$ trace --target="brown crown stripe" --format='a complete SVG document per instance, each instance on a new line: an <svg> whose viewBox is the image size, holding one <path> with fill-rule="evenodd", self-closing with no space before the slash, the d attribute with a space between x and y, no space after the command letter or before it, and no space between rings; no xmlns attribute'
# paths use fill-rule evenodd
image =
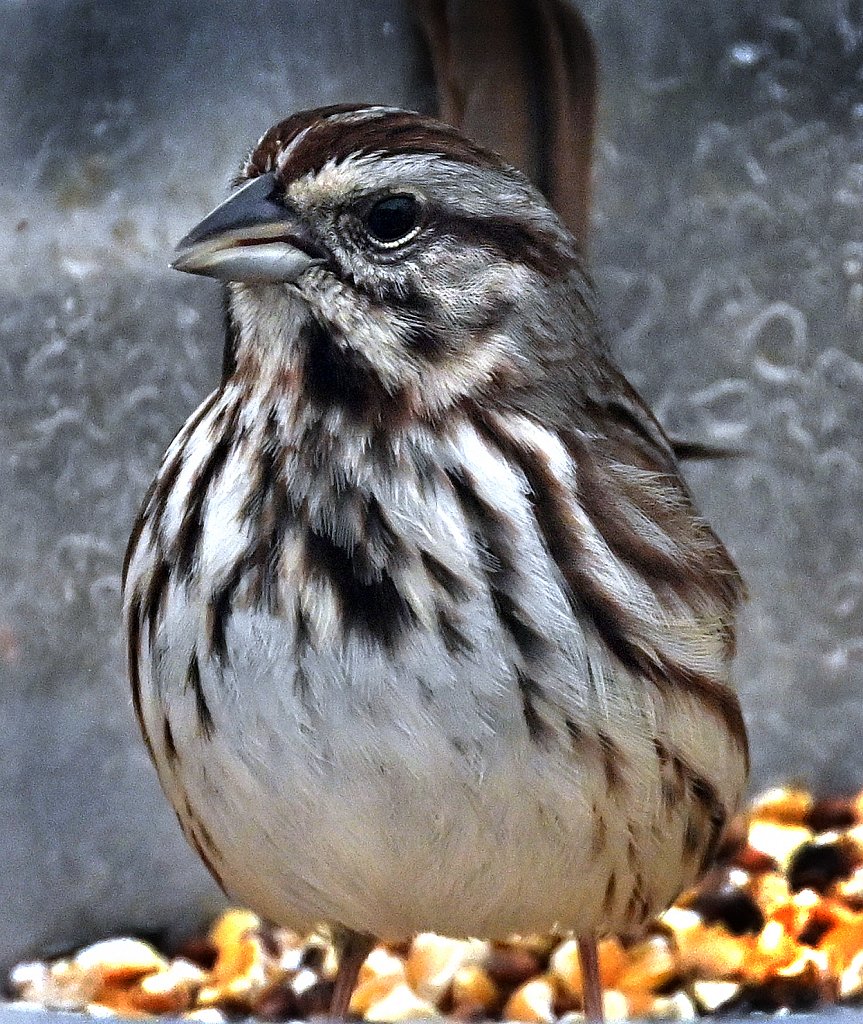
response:
<svg viewBox="0 0 863 1024"><path fill-rule="evenodd" d="M261 139L249 156L236 184L247 177L254 177L268 171L274 163L277 156L303 130L310 127L318 121L342 114L358 112L367 108L368 104L334 104L308 110L298 111L272 126Z"/></svg>
<svg viewBox="0 0 863 1024"><path fill-rule="evenodd" d="M570 511L570 503L575 499L554 475L539 454L519 444L481 417L475 425L501 452L521 469L530 487L530 499L537 524L547 549L568 584L575 614L588 613L605 644L627 669L646 678L659 687L678 686L697 697L721 718L742 750L748 750L745 727L736 695L726 686L711 677L680 665L666 657L658 664L640 644L641 622L597 584L593 575L584 565L584 552L579 532Z"/></svg>
<svg viewBox="0 0 863 1024"><path fill-rule="evenodd" d="M288 182L318 170L329 161L340 162L354 155L382 152L388 155L402 155L431 153L474 166L502 169L507 166L497 155L477 145L446 124L413 112L397 110L381 114L370 108L368 119L347 121L342 114L356 114L365 108L354 107L345 109L322 108L293 115L270 129L253 152L241 176L253 177L271 168L303 131L309 130L298 142L280 171L283 181Z"/></svg>

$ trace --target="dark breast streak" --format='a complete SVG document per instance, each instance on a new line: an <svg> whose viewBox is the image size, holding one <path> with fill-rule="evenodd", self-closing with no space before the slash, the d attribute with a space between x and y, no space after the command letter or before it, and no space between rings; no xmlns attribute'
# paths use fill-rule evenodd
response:
<svg viewBox="0 0 863 1024"><path fill-rule="evenodd" d="M286 441L272 409L260 429L249 435L240 427L239 399L223 407L212 421L209 450L188 485L176 536L167 537L162 523L164 506L176 487L187 450L181 448L166 465L147 498L131 540L127 563L144 537L153 546L151 571L142 574L127 598L129 672L138 722L147 737L141 707L141 659L146 651L155 652L170 587L185 587L188 593L200 593L205 606L206 648L191 651L183 688L193 696L201 736L208 738L214 724L200 669L199 657L208 657L224 667L229 656L230 619L240 601L243 607L293 620L297 638L298 686L302 688L302 655L313 641L300 601L289 596L282 576L281 557L287 536L302 543L297 594L307 581L325 585L333 595L346 639L353 636L392 654L408 632L419 624L419 616L399 583L400 571L412 557L423 566L434 597L443 644L452 656L463 657L473 649L458 609L471 593L467 583L428 552L409 549L372 492L344 483L334 490L326 517L312 515L303 496L296 494L286 476ZM251 485L235 527L249 538L232 567L215 582L200 578L200 555L206 529L230 529L230 523L208 523L208 497L217 487L237 448L249 455ZM347 384L350 367L340 365L333 346L311 326L305 365L306 395L322 414L335 402L353 416L363 417L385 400L377 385L361 373ZM307 453L313 474L328 472L315 462L320 456L313 417L310 437L296 442L296 450ZM428 470L415 466L418 488ZM380 471L395 471L385 457Z"/></svg>
<svg viewBox="0 0 863 1024"><path fill-rule="evenodd" d="M686 665L661 650L647 652L651 646L642 642L642 626L635 614L600 586L585 559L584 544L570 506L575 498L563 483L555 477L543 456L498 430L492 421L479 416L476 422L477 429L526 479L535 520L546 547L568 586L568 595L576 618L587 617L606 646L628 670L648 680L658 688L679 687L695 696L721 720L748 759L748 742L738 699L729 687L709 674ZM670 586L681 595L690 595L697 600L698 586L715 587L720 608L724 602L729 614L735 600L732 583L711 564L709 552L705 557L700 577L691 566L653 548L649 557L643 551L633 564L644 571L646 582ZM612 542L623 543L619 531L612 533Z"/></svg>

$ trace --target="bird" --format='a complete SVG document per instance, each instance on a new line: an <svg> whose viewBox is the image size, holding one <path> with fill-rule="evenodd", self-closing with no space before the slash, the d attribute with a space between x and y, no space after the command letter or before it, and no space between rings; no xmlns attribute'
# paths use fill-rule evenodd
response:
<svg viewBox="0 0 863 1024"><path fill-rule="evenodd" d="M160 781L189 841L221 886L276 924L300 930L328 921L341 953L330 1011L345 1017L361 965L376 940L401 941L421 931L499 940L513 933L568 933L578 938L588 1018L603 1016L596 941L604 935L636 936L706 869L748 774L748 737L730 673L743 583L730 555L695 507L667 434L609 355L590 277L576 239L523 174L452 127L422 114L385 106L342 104L294 113L267 131L246 158L226 200L180 240L172 266L223 282L226 321L222 379L172 441L134 523L123 567L123 604L133 708Z"/></svg>

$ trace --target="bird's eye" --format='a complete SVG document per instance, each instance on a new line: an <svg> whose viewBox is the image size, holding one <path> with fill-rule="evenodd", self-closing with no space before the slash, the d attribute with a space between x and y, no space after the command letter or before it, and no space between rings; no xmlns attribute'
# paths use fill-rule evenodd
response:
<svg viewBox="0 0 863 1024"><path fill-rule="evenodd" d="M371 239L378 244L385 247L394 247L407 241L417 233L420 227L421 208L419 202L415 196L408 194L396 194L380 199L371 206L363 218L364 226Z"/></svg>

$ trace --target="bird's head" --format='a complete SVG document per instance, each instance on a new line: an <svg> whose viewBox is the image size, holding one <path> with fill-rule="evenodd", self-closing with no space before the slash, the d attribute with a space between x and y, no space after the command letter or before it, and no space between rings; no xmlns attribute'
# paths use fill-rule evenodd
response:
<svg viewBox="0 0 863 1024"><path fill-rule="evenodd" d="M234 192L179 243L174 267L226 281L232 338L226 365L228 373L286 362L320 373L322 359L329 383L372 377L382 396L398 396L415 410L440 412L466 395L526 376L550 337L565 337L570 348L592 325L588 289L573 238L524 176L444 123L395 108L339 106L303 112L282 121L265 134L242 167Z"/></svg>

